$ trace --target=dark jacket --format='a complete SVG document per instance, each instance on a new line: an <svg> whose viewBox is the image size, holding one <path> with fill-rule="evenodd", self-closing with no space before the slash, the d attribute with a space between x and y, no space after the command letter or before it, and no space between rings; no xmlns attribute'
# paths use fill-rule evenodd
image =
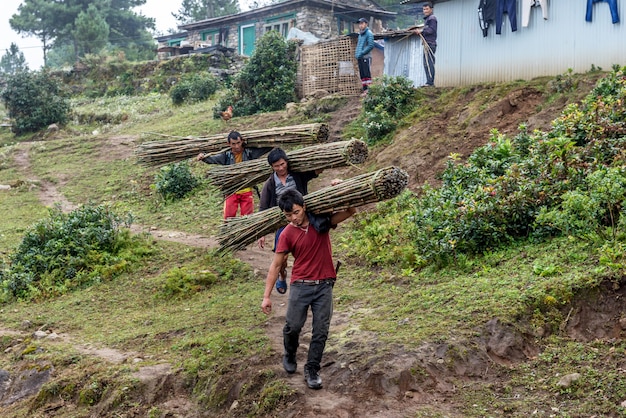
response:
<svg viewBox="0 0 626 418"><path fill-rule="evenodd" d="M231 165L235 164L235 159L234 155L231 150L226 150L216 155L208 156L202 159L202 161L208 164ZM263 155L267 153L273 149L272 147L262 147L256 148L253 147L249 148L244 148L243 155L243 161L247 161L257 159Z"/></svg>
<svg viewBox="0 0 626 418"><path fill-rule="evenodd" d="M431 47L437 47L437 18L432 14L425 19L425 26L421 33L423 37L425 42Z"/></svg>
<svg viewBox="0 0 626 418"><path fill-rule="evenodd" d="M274 173L272 173L264 185L261 194L259 206L260 211L268 209L277 206L276 186ZM291 172L289 173L295 181L297 190L304 196L308 193L308 181L319 176L313 171L308 171L306 172Z"/></svg>
<svg viewBox="0 0 626 418"><path fill-rule="evenodd" d="M482 31L483 37L487 37L488 31L489 26L495 24L497 4L497 0L480 0L478 9L479 21L480 27Z"/></svg>

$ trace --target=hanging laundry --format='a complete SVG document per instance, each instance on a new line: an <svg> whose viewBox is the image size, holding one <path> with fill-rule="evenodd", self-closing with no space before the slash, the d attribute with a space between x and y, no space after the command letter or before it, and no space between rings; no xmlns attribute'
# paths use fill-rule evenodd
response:
<svg viewBox="0 0 626 418"><path fill-rule="evenodd" d="M508 15L511 26L511 31L513 32L517 31L517 0L497 0L496 19L496 34L501 34L501 30L503 21L503 16L505 12Z"/></svg>
<svg viewBox="0 0 626 418"><path fill-rule="evenodd" d="M479 0L478 11L479 24L482 31L483 37L487 37L488 31L489 26L495 23L496 10L497 6L497 0Z"/></svg>
<svg viewBox="0 0 626 418"><path fill-rule="evenodd" d="M593 4L600 2L605 2L609 3L610 10L612 18L612 23L614 24L620 22L618 11L617 0L587 0L587 8L585 20L588 22L592 22L592 14Z"/></svg>
<svg viewBox="0 0 626 418"><path fill-rule="evenodd" d="M535 6L541 7L542 11L543 19L546 20L548 19L548 0L522 0L522 27L528 27L529 23L531 8Z"/></svg>

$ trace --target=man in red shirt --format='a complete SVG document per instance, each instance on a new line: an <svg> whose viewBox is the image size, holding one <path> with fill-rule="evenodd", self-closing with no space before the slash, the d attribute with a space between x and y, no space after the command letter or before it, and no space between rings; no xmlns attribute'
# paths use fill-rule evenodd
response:
<svg viewBox="0 0 626 418"><path fill-rule="evenodd" d="M312 335L304 371L304 376L308 387L312 389L321 389L322 381L319 375L323 353L328 335L332 311L332 290L337 276L333 263L329 231L339 223L353 215L357 209L352 208L329 215L314 215L307 212L303 196L296 190L287 190L278 199L278 205L289 222L279 237L275 254L267 275L264 295L261 307L265 314L270 314L272 305L270 297L284 259L290 252L294 256L285 326L283 330L284 344L283 365L287 373L293 374L297 369L296 352L299 345L300 332L306 320L309 307L312 313Z"/></svg>

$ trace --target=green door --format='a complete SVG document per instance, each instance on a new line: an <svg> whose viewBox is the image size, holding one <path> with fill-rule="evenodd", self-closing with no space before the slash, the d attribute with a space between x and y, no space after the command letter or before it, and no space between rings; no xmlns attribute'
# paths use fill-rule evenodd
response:
<svg viewBox="0 0 626 418"><path fill-rule="evenodd" d="M255 44L255 25L249 25L247 26L241 26L241 34L240 38L241 40L240 51L241 55L250 56L254 50Z"/></svg>

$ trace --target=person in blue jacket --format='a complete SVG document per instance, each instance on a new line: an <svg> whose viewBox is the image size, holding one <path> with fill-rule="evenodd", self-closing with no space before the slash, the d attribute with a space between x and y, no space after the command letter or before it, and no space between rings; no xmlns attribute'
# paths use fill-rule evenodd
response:
<svg viewBox="0 0 626 418"><path fill-rule="evenodd" d="M374 47L374 37L368 26L368 20L364 18L360 18L357 22L359 26L359 33L358 40L355 52L355 56L357 60L363 91L362 95L366 95L368 87L372 82L370 67L371 59L371 52Z"/></svg>

